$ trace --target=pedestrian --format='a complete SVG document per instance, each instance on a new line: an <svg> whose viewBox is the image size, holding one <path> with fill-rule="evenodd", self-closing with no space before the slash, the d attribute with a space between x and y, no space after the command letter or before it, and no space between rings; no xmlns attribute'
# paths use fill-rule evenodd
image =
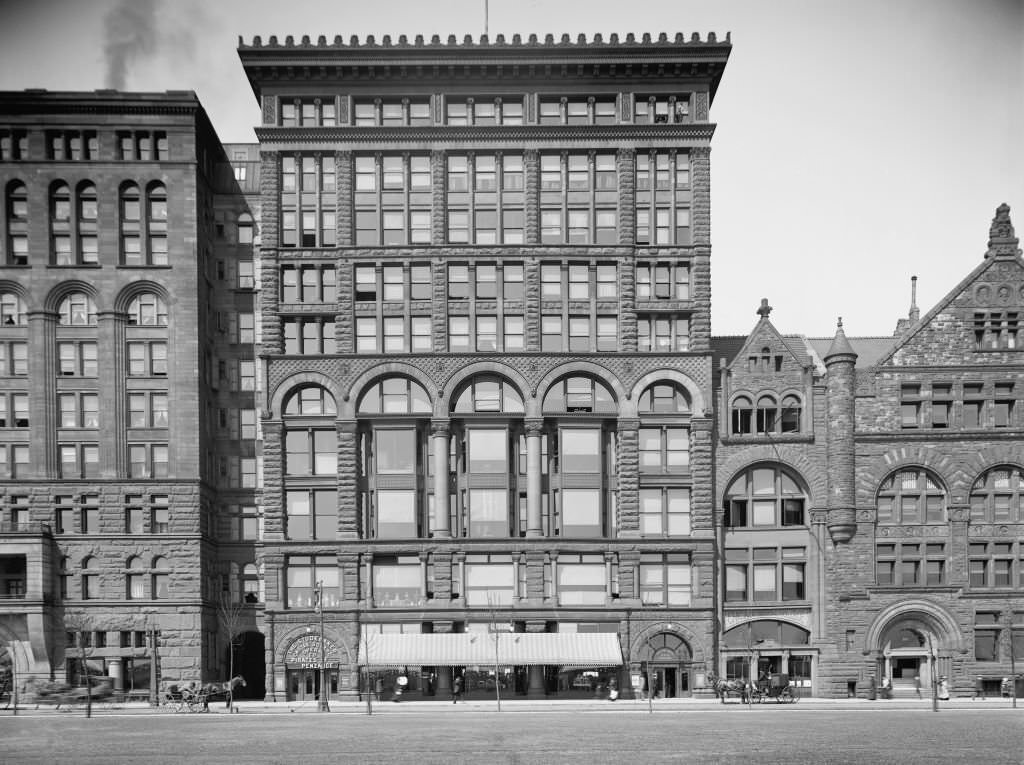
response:
<svg viewBox="0 0 1024 765"><path fill-rule="evenodd" d="M916 694L919 700L921 697L921 681L919 675L915 675L914 680L914 686Z"/></svg>
<svg viewBox="0 0 1024 765"><path fill-rule="evenodd" d="M463 689L463 679L461 674L455 677L452 688L452 699L454 705L461 697Z"/></svg>
<svg viewBox="0 0 1024 765"><path fill-rule="evenodd" d="M382 677L378 676L376 680L375 687L375 691L376 699L378 702L382 700L382 696L384 691L384 683Z"/></svg>
<svg viewBox="0 0 1024 765"><path fill-rule="evenodd" d="M982 676L977 676L975 683L975 691L976 691L974 699L978 699L985 700L984 686L984 682Z"/></svg>
<svg viewBox="0 0 1024 765"><path fill-rule="evenodd" d="M950 697L947 678L944 676L940 676L938 683L937 695L939 700L949 700Z"/></svg>
<svg viewBox="0 0 1024 765"><path fill-rule="evenodd" d="M882 677L881 694L881 698L886 699L891 699L891 679L887 676Z"/></svg>

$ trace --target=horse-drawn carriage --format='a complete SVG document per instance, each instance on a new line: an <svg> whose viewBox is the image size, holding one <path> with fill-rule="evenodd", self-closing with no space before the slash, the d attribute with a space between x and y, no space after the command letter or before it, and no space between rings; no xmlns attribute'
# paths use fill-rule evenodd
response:
<svg viewBox="0 0 1024 765"><path fill-rule="evenodd" d="M751 691L751 700L758 703L773 699L778 703L794 703L798 698L794 692L794 687L790 684L788 674L774 673L766 679L761 680Z"/></svg>
<svg viewBox="0 0 1024 765"><path fill-rule="evenodd" d="M711 684L716 694L724 704L729 695L734 695L743 703L760 703L766 700L774 700L778 703L794 703L798 698L794 691L794 687L790 684L788 674L780 673L774 673L755 684L743 679L737 679L729 680L711 677Z"/></svg>
<svg viewBox="0 0 1024 765"><path fill-rule="evenodd" d="M224 698L226 705L230 703L233 692L236 687L247 685L243 677L237 676L228 681L207 683L198 686L192 683L188 686L180 686L176 683L168 686L163 694L162 703L167 706L172 707L174 712L204 712L209 710L209 701L215 699Z"/></svg>

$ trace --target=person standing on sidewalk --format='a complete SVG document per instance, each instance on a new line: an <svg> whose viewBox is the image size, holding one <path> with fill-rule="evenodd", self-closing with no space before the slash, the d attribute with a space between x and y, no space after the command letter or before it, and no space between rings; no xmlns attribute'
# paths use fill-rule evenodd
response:
<svg viewBox="0 0 1024 765"><path fill-rule="evenodd" d="M975 689L976 691L974 699L978 699L985 700L984 687L984 682L981 676L976 676Z"/></svg>
<svg viewBox="0 0 1024 765"><path fill-rule="evenodd" d="M919 675L915 675L914 680L914 686L916 694L918 699L922 699L921 692L921 681Z"/></svg>
<svg viewBox="0 0 1024 765"><path fill-rule="evenodd" d="M937 694L939 700L949 700L950 696L948 688L948 682L946 676L939 676Z"/></svg>
<svg viewBox="0 0 1024 765"><path fill-rule="evenodd" d="M452 699L454 705L461 697L463 686L463 679L461 674L455 677L452 688Z"/></svg>

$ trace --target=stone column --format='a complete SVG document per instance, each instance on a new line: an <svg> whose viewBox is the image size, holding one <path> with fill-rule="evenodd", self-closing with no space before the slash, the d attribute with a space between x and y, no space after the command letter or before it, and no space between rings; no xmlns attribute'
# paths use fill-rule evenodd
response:
<svg viewBox="0 0 1024 765"><path fill-rule="evenodd" d="M113 657L109 659L108 669L108 673L113 679L113 691L118 694L123 693L124 689L123 666L123 661L122 657Z"/></svg>
<svg viewBox="0 0 1024 765"><path fill-rule="evenodd" d="M542 518L542 458L541 439L543 420L529 420L525 422L527 454L527 537L543 537Z"/></svg>
<svg viewBox="0 0 1024 765"><path fill-rule="evenodd" d="M433 489L434 499L434 524L433 533L436 538L446 539L451 538L449 515L449 422L445 420L438 420L431 423L431 435L434 451L433 457L434 483Z"/></svg>

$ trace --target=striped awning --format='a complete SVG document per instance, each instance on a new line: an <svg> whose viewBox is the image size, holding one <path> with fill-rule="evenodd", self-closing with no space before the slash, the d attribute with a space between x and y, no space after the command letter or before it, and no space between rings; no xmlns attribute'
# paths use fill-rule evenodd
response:
<svg viewBox="0 0 1024 765"><path fill-rule="evenodd" d="M596 667L617 666L623 664L618 635L614 633L492 633L471 632L465 633L391 634L368 634L369 653L366 640L359 647L358 662L360 666L382 667L393 666L445 666L502 665L558 665L576 667Z"/></svg>

